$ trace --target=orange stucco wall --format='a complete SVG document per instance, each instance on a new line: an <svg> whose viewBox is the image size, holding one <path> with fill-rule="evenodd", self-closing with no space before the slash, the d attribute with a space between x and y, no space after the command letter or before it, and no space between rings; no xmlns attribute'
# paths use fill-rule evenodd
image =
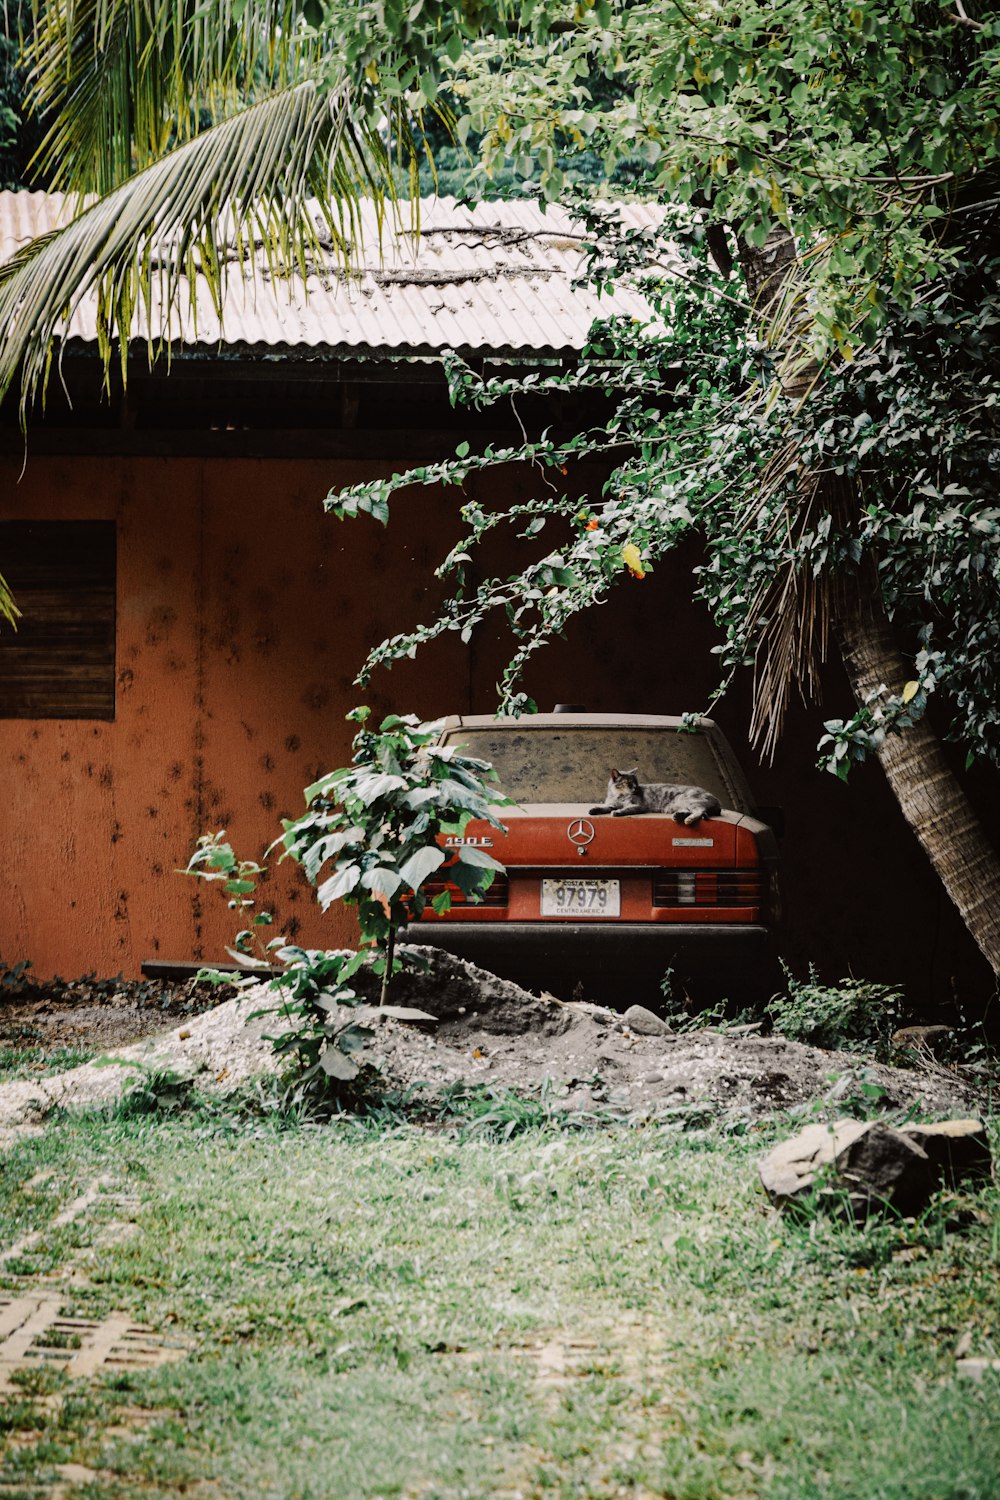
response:
<svg viewBox="0 0 1000 1500"><path fill-rule="evenodd" d="M137 975L144 958L220 960L235 927L216 891L176 875L204 830L225 827L238 851L257 858L278 831L280 817L302 809L301 787L347 758L351 735L343 714L361 700L380 712L490 712L507 642L488 627L465 649L453 635L362 691L351 680L370 646L433 613L432 571L450 542L457 495L418 491L398 502L388 531L367 519L343 525L322 514L321 499L332 485L378 472L372 461L38 457L0 465L0 519L115 519L118 526L117 716L114 722L0 720L0 871L0 960L30 959L37 975ZM874 767L863 767L849 789L813 769L820 719L848 709L845 685L834 675L826 713L795 711L774 769L747 768L761 801L785 804L789 830L785 845L786 950L800 969L813 958L831 979L849 971L868 978L909 979L914 999L944 1000L967 980L981 989L989 979ZM573 625L566 640L540 652L526 685L544 708L558 700L582 702L595 711L675 712L703 708L716 678L712 629L691 601L690 558L681 556ZM285 932L315 946L349 942L354 934L348 914L319 915L298 872L288 864L273 876L266 898ZM738 692L717 714L739 751L745 735L746 701ZM488 480L497 492L519 482L509 474Z"/></svg>
<svg viewBox="0 0 1000 1500"><path fill-rule="evenodd" d="M226 827L237 851L257 857L278 830L278 818L301 810L303 785L346 758L351 732L343 713L365 697L351 680L368 647L390 631L405 610L415 620L433 556L427 529L434 499L424 495L407 506L391 548L382 529L368 522L349 528L323 516L320 501L333 479L346 480L361 472L348 465L267 461L33 459L19 484L13 463L3 477L3 519L115 519L118 524L117 712L115 722L0 720L0 745L5 785L0 852L7 894L0 913L0 954L8 963L27 956L39 974L136 974L143 958L219 958L234 929L218 892L176 875L203 830ZM310 943L347 941L351 930L345 917L318 918L295 871L287 865L267 895L289 930ZM418 696L429 712L467 698L467 682L440 654L421 666Z"/></svg>

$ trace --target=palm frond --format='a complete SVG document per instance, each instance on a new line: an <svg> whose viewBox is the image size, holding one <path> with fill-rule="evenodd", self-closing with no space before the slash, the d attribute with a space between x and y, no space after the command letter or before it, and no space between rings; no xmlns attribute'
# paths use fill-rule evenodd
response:
<svg viewBox="0 0 1000 1500"><path fill-rule="evenodd" d="M141 310L147 322L150 355L177 336L185 288L192 308L195 274L209 287L220 320L227 277L233 263L242 279L257 242L275 270L304 270L308 254L317 254L322 227L347 265L358 230L357 206L362 195L383 203L393 195L384 145L376 132L351 124L347 87L326 94L310 81L268 98L206 130L95 201L83 203L71 222L30 244L0 268L0 400L20 376L22 417L47 380L53 340L67 331L74 313L87 298L96 300L98 344L107 366L118 347L124 363L135 314ZM308 200L314 199L325 222L318 225Z"/></svg>
<svg viewBox="0 0 1000 1500"><path fill-rule="evenodd" d="M35 28L25 57L29 70L29 107L40 117L53 120L33 164L52 188L103 194L237 108L314 76L321 49L320 35L303 24L301 0L91 0L34 0Z"/></svg>

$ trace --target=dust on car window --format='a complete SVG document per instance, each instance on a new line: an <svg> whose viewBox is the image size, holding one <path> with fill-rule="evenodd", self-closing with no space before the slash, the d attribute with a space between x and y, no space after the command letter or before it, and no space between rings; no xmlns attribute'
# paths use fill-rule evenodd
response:
<svg viewBox="0 0 1000 1500"><path fill-rule="evenodd" d="M577 728L455 730L448 738L450 743L461 744L468 753L493 764L505 792L519 803L597 803L603 800L612 766L625 771L637 767L641 781L697 785L715 794L726 805L733 805L733 792L708 736L696 733L622 727L596 728L590 726Z"/></svg>

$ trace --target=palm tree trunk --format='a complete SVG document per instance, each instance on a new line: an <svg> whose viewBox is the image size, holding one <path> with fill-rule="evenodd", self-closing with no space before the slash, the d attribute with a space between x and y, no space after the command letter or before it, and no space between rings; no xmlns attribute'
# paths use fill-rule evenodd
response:
<svg viewBox="0 0 1000 1500"><path fill-rule="evenodd" d="M903 732L888 734L877 755L904 817L923 848L946 891L995 974L1000 975L1000 862L942 751L940 743L925 717ZM873 566L843 580L834 600L834 629L857 703L861 705L883 684L898 694L910 674L894 640Z"/></svg>

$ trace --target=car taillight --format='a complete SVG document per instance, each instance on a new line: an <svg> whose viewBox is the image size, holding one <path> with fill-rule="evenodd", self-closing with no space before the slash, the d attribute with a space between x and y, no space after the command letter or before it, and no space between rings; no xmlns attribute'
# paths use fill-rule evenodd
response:
<svg viewBox="0 0 1000 1500"><path fill-rule="evenodd" d="M652 886L652 903L654 907L669 907L688 906L725 908L762 905L765 897L765 880L763 871L757 867L748 869L704 870L662 869L654 872Z"/></svg>
<svg viewBox="0 0 1000 1500"><path fill-rule="evenodd" d="M509 893L509 882L505 874L496 873L490 887L475 904L490 907L504 907L508 905ZM434 898L447 889L451 894L453 906L461 905L466 902L466 898L457 886L443 880L428 880L423 883L422 888L428 907Z"/></svg>

